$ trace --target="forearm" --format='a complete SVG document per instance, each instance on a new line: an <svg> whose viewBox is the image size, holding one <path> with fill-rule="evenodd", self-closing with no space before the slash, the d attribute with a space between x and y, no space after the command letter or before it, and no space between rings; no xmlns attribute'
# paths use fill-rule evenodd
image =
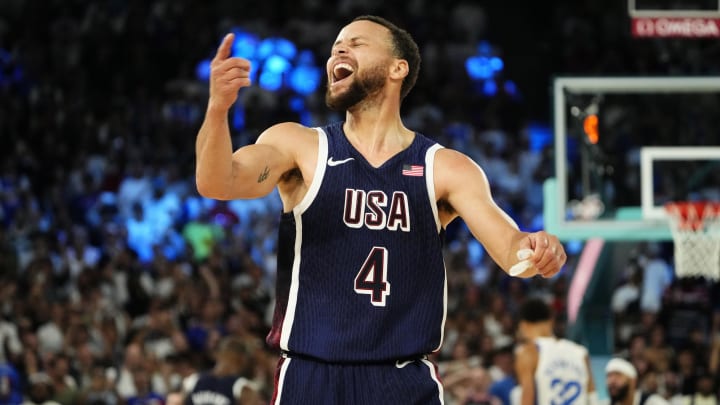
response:
<svg viewBox="0 0 720 405"><path fill-rule="evenodd" d="M534 405L535 403L535 399L534 386L525 385L521 387L521 394L520 405Z"/></svg>
<svg viewBox="0 0 720 405"><path fill-rule="evenodd" d="M233 151L228 122L227 110L214 108L209 106L206 113L205 119L198 133L196 141L196 184L200 194L207 197L221 199L225 193L231 189L233 174L233 161L232 157Z"/></svg>

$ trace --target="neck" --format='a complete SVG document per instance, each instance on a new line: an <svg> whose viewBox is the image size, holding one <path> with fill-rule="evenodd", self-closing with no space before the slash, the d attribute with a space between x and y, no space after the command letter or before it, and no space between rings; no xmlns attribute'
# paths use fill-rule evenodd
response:
<svg viewBox="0 0 720 405"><path fill-rule="evenodd" d="M240 369L236 366L227 364L220 363L215 366L213 370L213 374L217 376L222 376L237 375L241 373Z"/></svg>
<svg viewBox="0 0 720 405"><path fill-rule="evenodd" d="M400 116L400 100L396 97L387 97L383 92L361 102L347 111L345 123L343 129L351 143L364 154L389 153L396 153L409 145L413 138L414 133L405 127Z"/></svg>
<svg viewBox="0 0 720 405"><path fill-rule="evenodd" d="M544 337L554 337L551 323L540 323L527 327L523 334L529 340L533 340L537 338Z"/></svg>

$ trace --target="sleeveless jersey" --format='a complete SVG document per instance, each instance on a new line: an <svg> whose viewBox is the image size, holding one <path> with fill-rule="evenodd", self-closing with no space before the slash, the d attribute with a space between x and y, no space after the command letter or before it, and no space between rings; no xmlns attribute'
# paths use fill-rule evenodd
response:
<svg viewBox="0 0 720 405"><path fill-rule="evenodd" d="M587 368L586 358L588 354L587 349L569 340L552 337L542 337L535 340L538 350L538 362L535 374L536 404L553 404L570 405L587 403L588 388L587 384L589 376Z"/></svg>
<svg viewBox="0 0 720 405"><path fill-rule="evenodd" d="M378 167L373 167L348 141L339 122L318 129L319 137L318 160L314 177L305 198L291 212L283 213L279 228L276 305L272 329L267 338L268 344L282 350L329 362L374 362L408 358L436 351L440 348L446 313L446 274L441 250L444 233L438 218L433 179L434 153L442 147L417 132L411 145Z"/></svg>
<svg viewBox="0 0 720 405"><path fill-rule="evenodd" d="M228 376L220 377L207 373L202 373L199 377L192 390L187 396L186 401L186 405L235 405L234 387L240 377L238 376Z"/></svg>

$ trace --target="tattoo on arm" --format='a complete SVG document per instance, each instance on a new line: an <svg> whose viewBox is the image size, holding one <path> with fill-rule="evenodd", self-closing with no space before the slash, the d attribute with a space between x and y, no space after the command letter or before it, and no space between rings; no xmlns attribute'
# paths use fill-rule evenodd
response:
<svg viewBox="0 0 720 405"><path fill-rule="evenodd" d="M258 183L260 183L264 181L268 178L270 170L267 166L263 169L262 173L259 176L257 180Z"/></svg>

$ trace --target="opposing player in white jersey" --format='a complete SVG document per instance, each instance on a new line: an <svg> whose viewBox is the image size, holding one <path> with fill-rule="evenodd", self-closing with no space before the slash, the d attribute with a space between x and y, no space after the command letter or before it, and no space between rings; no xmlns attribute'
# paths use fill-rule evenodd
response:
<svg viewBox="0 0 720 405"><path fill-rule="evenodd" d="M519 312L518 338L520 343L516 349L515 371L521 391L520 405L596 405L597 399L587 349L580 345L567 339L556 337L553 332L553 313L548 304L540 299L532 298L524 302Z"/></svg>

